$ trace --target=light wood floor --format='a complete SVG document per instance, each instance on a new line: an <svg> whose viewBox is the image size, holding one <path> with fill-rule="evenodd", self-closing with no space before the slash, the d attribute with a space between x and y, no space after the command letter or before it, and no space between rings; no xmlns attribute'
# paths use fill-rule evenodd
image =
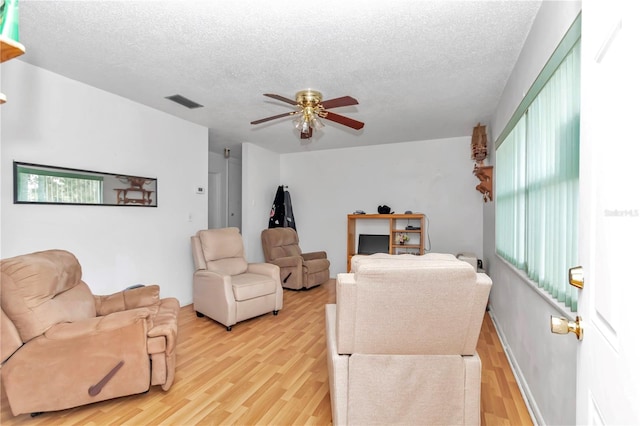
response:
<svg viewBox="0 0 640 426"><path fill-rule="evenodd" d="M269 314L237 324L231 332L208 318L197 318L190 305L180 308L176 379L168 393L155 386L146 394L126 397L53 413L45 413L32 419L28 413L13 418L3 390L1 396L0 424L5 425L197 425L273 425L332 424L326 361L324 322L324 304L335 303L335 280L331 281L308 291L284 291L284 309L276 316ZM490 318L486 314L477 350L482 358L482 425L528 425L532 423Z"/></svg>

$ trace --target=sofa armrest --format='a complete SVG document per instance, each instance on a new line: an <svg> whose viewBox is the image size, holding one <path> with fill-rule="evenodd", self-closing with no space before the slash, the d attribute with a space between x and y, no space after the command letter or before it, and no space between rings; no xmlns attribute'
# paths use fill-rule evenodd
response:
<svg viewBox="0 0 640 426"><path fill-rule="evenodd" d="M159 285L150 285L147 286L124 290L110 295L98 296L94 296L96 308L96 315L101 316L107 315L111 313L133 309L141 307L156 305L159 301Z"/></svg>
<svg viewBox="0 0 640 426"><path fill-rule="evenodd" d="M315 251L317 252L302 253L302 257L305 261L309 260L322 259L326 259L327 255L325 251Z"/></svg>

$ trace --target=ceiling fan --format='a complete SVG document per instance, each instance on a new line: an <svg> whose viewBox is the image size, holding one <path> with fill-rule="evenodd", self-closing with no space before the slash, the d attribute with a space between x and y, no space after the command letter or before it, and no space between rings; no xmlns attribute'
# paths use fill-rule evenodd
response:
<svg viewBox="0 0 640 426"><path fill-rule="evenodd" d="M325 126L318 118L327 119L354 129L359 130L364 127L364 123L342 115L337 114L326 110L334 108L346 106L357 105L359 101L349 96L345 96L328 100L323 102L321 92L309 89L297 92L295 101L276 94L265 94L263 95L295 106L299 108L298 110L280 114L251 122L251 124L260 124L272 120L280 118L300 114L294 126L300 130L300 139L310 139L314 130Z"/></svg>

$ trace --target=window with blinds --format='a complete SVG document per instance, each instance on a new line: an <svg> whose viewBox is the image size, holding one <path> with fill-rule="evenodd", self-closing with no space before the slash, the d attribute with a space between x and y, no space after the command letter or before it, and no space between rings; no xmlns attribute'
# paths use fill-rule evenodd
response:
<svg viewBox="0 0 640 426"><path fill-rule="evenodd" d="M577 311L577 290L568 284L566 271L577 263L578 245L579 148L580 142L580 41L578 37L543 83L538 82L540 89L530 100L502 138L498 140L499 145L496 152L496 251L503 258L517 268L525 272L534 283L573 311Z"/></svg>

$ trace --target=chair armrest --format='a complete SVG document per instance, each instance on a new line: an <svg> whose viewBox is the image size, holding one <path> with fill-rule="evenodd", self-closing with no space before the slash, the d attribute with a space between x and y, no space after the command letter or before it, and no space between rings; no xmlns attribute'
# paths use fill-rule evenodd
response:
<svg viewBox="0 0 640 426"><path fill-rule="evenodd" d="M270 262L268 262L281 267L279 268L296 267L302 265L303 259L301 256L286 256L288 257L283 257L275 259Z"/></svg>
<svg viewBox="0 0 640 426"><path fill-rule="evenodd" d="M73 322L59 323L55 325L45 332L44 335L47 339L57 340L80 339L87 335L103 332L103 331L114 330L125 327L140 320L146 320L150 315L150 311L144 307L135 309L111 313L105 316L101 316Z"/></svg>
<svg viewBox="0 0 640 426"><path fill-rule="evenodd" d="M150 285L137 288L124 290L110 295L102 296L95 296L96 312L97 316L103 316L115 312L123 311L147 306L156 305L159 301L159 285Z"/></svg>
<svg viewBox="0 0 640 426"><path fill-rule="evenodd" d="M217 272L206 270L198 270L193 273L194 285L196 282L223 287L226 281L230 286L230 276L224 275Z"/></svg>
<svg viewBox="0 0 640 426"><path fill-rule="evenodd" d="M115 313L104 317L95 317L80 321L56 324L46 332L23 345L2 367L3 390L7 392L13 414L44 411L55 411L126 395L144 392L150 388L150 362L147 350L147 323L148 309L142 309ZM58 389L55 394L44 389Z"/></svg>
<svg viewBox="0 0 640 426"><path fill-rule="evenodd" d="M176 298L171 297L162 299L158 310L153 319L153 326L148 332L148 337L155 337L164 336L166 339L166 354L172 354L175 348L178 330L178 316L180 307L179 302Z"/></svg>
<svg viewBox="0 0 640 426"><path fill-rule="evenodd" d="M270 276L276 281L280 284L280 267L276 265L269 263L250 263L248 266L248 272L254 273L262 275Z"/></svg>
<svg viewBox="0 0 640 426"><path fill-rule="evenodd" d="M302 253L302 257L306 262L306 260L325 259L327 258L327 255L325 251L315 251L317 252Z"/></svg>
<svg viewBox="0 0 640 426"><path fill-rule="evenodd" d="M231 276L207 270L196 270L193 275L193 294L194 306L197 306L199 300L201 301L205 299L215 301L215 303L223 303L227 306L234 306L235 300L231 283Z"/></svg>

